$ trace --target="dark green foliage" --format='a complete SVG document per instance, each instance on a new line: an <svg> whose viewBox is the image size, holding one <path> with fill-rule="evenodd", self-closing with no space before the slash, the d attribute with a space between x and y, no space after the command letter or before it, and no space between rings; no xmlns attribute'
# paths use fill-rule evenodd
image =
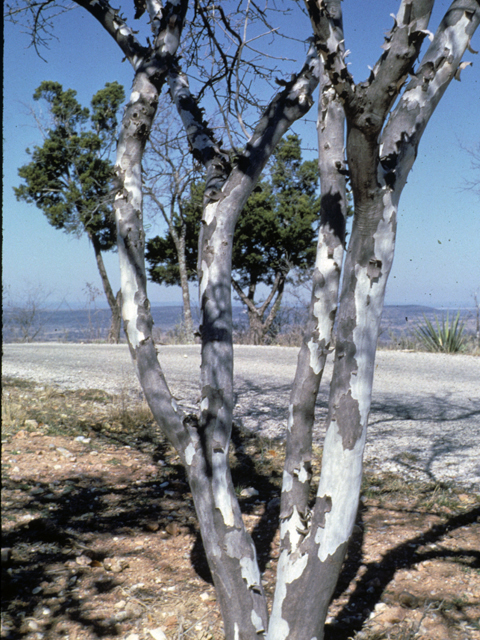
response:
<svg viewBox="0 0 480 640"><path fill-rule="evenodd" d="M316 161L302 162L300 140L297 135L290 135L277 146L269 177L260 182L248 200L240 217L234 234L233 259L234 276L241 287L255 288L260 282L271 286L278 272L286 275L291 268L305 269L313 265L315 257L315 228L319 207L319 201L316 195L318 173ZM158 236L148 242L146 255L151 281L171 285L180 283L177 256L170 234L162 238ZM189 279L195 279L198 250L198 236L201 217L204 184L197 183L191 186L190 196L182 202L183 217L187 225L186 248Z"/></svg>
<svg viewBox="0 0 480 640"><path fill-rule="evenodd" d="M51 81L44 81L34 92L34 100L46 99L54 125L47 131L43 146L35 146L32 152L28 151L32 158L31 162L21 167L17 172L24 182L14 190L17 199L33 203L42 210L52 227L80 235L85 231L102 252L111 249L115 244L115 225L111 210L111 196L113 168L108 156L116 135L118 110L124 99L124 88L116 82L106 84L105 88L96 93L92 100L92 110L82 107L76 99L76 91L69 89L64 91L61 84Z"/></svg>

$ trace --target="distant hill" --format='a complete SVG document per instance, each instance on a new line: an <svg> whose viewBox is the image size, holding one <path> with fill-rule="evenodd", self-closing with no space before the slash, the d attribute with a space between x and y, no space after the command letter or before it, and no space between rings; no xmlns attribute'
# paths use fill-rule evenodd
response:
<svg viewBox="0 0 480 640"><path fill-rule="evenodd" d="M38 311L28 330L30 335L35 335L36 341L59 341L76 342L96 340L104 340L107 336L110 320L110 310L103 308L89 310L81 309L61 309L49 311ZM424 322L423 315L433 322L436 315L440 320L445 315L444 311L432 307L417 305L386 305L383 312L379 342L384 344L409 333L420 323ZM153 329L161 334L174 331L181 323L183 307L180 305L152 306L152 314L155 324ZM302 326L306 319L306 310L302 308L284 306L278 318L278 329L280 333L286 333L294 326ZM12 312L7 309L3 311L3 341L10 342L22 339L22 333L18 325L13 319ZM248 326L248 319L244 306L233 306L234 326L237 330ZM462 310L462 319L467 322L467 330L473 333L475 329L474 314L471 310ZM194 320L198 323L199 315L198 309L193 309ZM450 317L457 313L451 310Z"/></svg>

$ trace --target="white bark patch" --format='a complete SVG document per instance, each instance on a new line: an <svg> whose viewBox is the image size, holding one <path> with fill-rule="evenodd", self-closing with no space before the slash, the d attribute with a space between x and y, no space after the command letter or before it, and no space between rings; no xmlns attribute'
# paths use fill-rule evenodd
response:
<svg viewBox="0 0 480 640"><path fill-rule="evenodd" d="M294 410L293 404L289 404L288 411L287 430L290 431L294 423L293 408Z"/></svg>
<svg viewBox="0 0 480 640"><path fill-rule="evenodd" d="M303 463L301 467L296 474L298 479L301 483L304 483L308 481L308 472Z"/></svg>
<svg viewBox="0 0 480 640"><path fill-rule="evenodd" d="M118 31L123 37L133 36L133 33L130 28L125 25L125 23L120 23L116 20L114 18L113 22L113 26L117 32Z"/></svg>
<svg viewBox="0 0 480 640"><path fill-rule="evenodd" d="M263 622L261 618L256 612L257 611L252 610L251 615L251 622L255 629L257 634L262 634L265 630Z"/></svg>
<svg viewBox="0 0 480 640"><path fill-rule="evenodd" d="M289 633L289 625L287 621L282 618L282 606L287 596L287 585L300 578L308 563L308 553L294 559L286 549L280 555L277 568L277 583L269 628L268 635L268 640L287 640Z"/></svg>
<svg viewBox="0 0 480 640"><path fill-rule="evenodd" d="M141 96L140 92L136 91L133 91L130 96L130 104L132 104L140 100Z"/></svg>
<svg viewBox="0 0 480 640"><path fill-rule="evenodd" d="M189 467L192 463L193 459L196 452L195 447L191 442L186 449L185 452L185 461Z"/></svg>
<svg viewBox="0 0 480 640"><path fill-rule="evenodd" d="M285 492L290 492L293 486L293 478L291 474L288 471L284 470L283 473L282 490Z"/></svg>
<svg viewBox="0 0 480 640"><path fill-rule="evenodd" d="M362 427L365 429L370 409L373 379L377 331L375 329L380 321L383 306L384 294L387 278L393 258L395 240L395 236L393 227L395 210L389 193L386 193L383 200L385 205L384 216L380 222L374 235L374 255L381 263L379 281L372 281L368 274L368 267L361 267L357 265L355 269L357 280L355 299L357 313L356 326L353 332L353 339L357 347L357 353L356 360L358 367L356 374L351 376L351 396L358 401L358 405Z"/></svg>
<svg viewBox="0 0 480 640"><path fill-rule="evenodd" d="M259 587L261 583L261 578L255 556L253 558L245 557L241 558L240 562L242 579L244 579L249 588Z"/></svg>
<svg viewBox="0 0 480 640"><path fill-rule="evenodd" d="M239 640L239 628L237 623L235 623L234 626L234 640Z"/></svg>
<svg viewBox="0 0 480 640"><path fill-rule="evenodd" d="M206 261L202 261L201 267L202 275L199 291L199 297L200 301L201 301L206 290L208 286L209 278L209 270Z"/></svg>
<svg viewBox="0 0 480 640"><path fill-rule="evenodd" d="M226 526L234 526L234 515L232 502L228 487L226 465L224 452L214 452L212 456L212 470L213 478L212 482L215 505L220 511Z"/></svg>
<svg viewBox="0 0 480 640"><path fill-rule="evenodd" d="M208 226L212 222L215 216L216 210L218 206L218 202L210 202L205 208L204 219L205 217L205 222Z"/></svg>
<svg viewBox="0 0 480 640"><path fill-rule="evenodd" d="M178 405L175 399L173 397L171 400L171 404L172 408L175 413L178 413Z"/></svg>
<svg viewBox="0 0 480 640"><path fill-rule="evenodd" d="M320 357L317 343L311 338L307 345L310 352L310 366L315 374L317 376L320 372L322 367L321 366Z"/></svg>
<svg viewBox="0 0 480 640"><path fill-rule="evenodd" d="M341 265L343 258L343 248L340 243L333 251L333 256L330 252L325 236L322 242L319 238L315 266L323 277L325 281L322 287L319 287L315 295L317 299L313 306L313 313L317 320L318 340L324 340L328 344L331 338L332 322L330 315L331 312L336 306L339 276L338 271L338 265Z"/></svg>
<svg viewBox="0 0 480 640"><path fill-rule="evenodd" d="M208 411L209 403L209 399L208 397L204 397L201 402L200 406L200 410L201 412L205 412Z"/></svg>
<svg viewBox="0 0 480 640"><path fill-rule="evenodd" d="M288 533L291 549L295 549L300 542L305 538L300 532L306 527L300 516L296 506L294 506L291 516L281 521L280 528L280 537L283 541Z"/></svg>
<svg viewBox="0 0 480 640"><path fill-rule="evenodd" d="M332 421L327 431L325 438L321 477L317 494L318 498L331 497L331 510L325 514L325 524L323 528L319 527L315 535L315 542L320 545L318 556L323 563L329 555L333 555L339 547L349 539L354 525L362 477L362 461L366 435L366 425L363 429L362 436L357 441L353 449L344 449L343 440L336 422Z"/></svg>
<svg viewBox="0 0 480 640"><path fill-rule="evenodd" d="M130 204L140 212L142 209L142 190L141 167L139 164L131 167L127 165L126 169L126 173L124 181L124 189L128 192ZM129 162L128 158L125 159Z"/></svg>
<svg viewBox="0 0 480 640"><path fill-rule="evenodd" d="M123 296L122 309L122 317L124 319L129 342L134 349L138 347L141 341L145 339L144 334L137 329L138 308L134 298L138 290L136 279L136 274L131 265L126 253L123 239L120 239L118 249L121 280L121 287Z"/></svg>

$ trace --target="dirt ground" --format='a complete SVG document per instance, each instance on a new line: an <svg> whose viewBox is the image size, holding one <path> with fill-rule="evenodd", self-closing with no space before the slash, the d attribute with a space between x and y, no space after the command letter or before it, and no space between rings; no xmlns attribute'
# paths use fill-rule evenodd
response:
<svg viewBox="0 0 480 640"><path fill-rule="evenodd" d="M2 492L2 638L92 640L97 638L135 640L222 639L222 624L204 555L189 489L177 455L156 432L145 406L130 407L124 398L116 398L100 391L62 391L8 379L3 387ZM393 476L380 477L367 474L357 521L347 559L327 619L326 640L394 640L480 640L480 496L452 486L406 483ZM281 446L235 430L232 453L233 474L247 525L256 541L266 593L273 595L278 546L278 514L282 453Z"/></svg>

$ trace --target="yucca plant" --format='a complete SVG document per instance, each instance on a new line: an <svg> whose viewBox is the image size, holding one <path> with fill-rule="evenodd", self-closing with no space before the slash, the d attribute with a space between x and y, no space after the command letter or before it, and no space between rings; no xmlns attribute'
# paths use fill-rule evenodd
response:
<svg viewBox="0 0 480 640"><path fill-rule="evenodd" d="M442 318L441 325L435 314L435 327L432 323L424 314L425 325L417 327L415 331L418 338L428 351L451 353L457 353L463 349L465 340L463 334L465 324L460 322L460 311L458 311L454 319L450 323L448 310L446 316Z"/></svg>

